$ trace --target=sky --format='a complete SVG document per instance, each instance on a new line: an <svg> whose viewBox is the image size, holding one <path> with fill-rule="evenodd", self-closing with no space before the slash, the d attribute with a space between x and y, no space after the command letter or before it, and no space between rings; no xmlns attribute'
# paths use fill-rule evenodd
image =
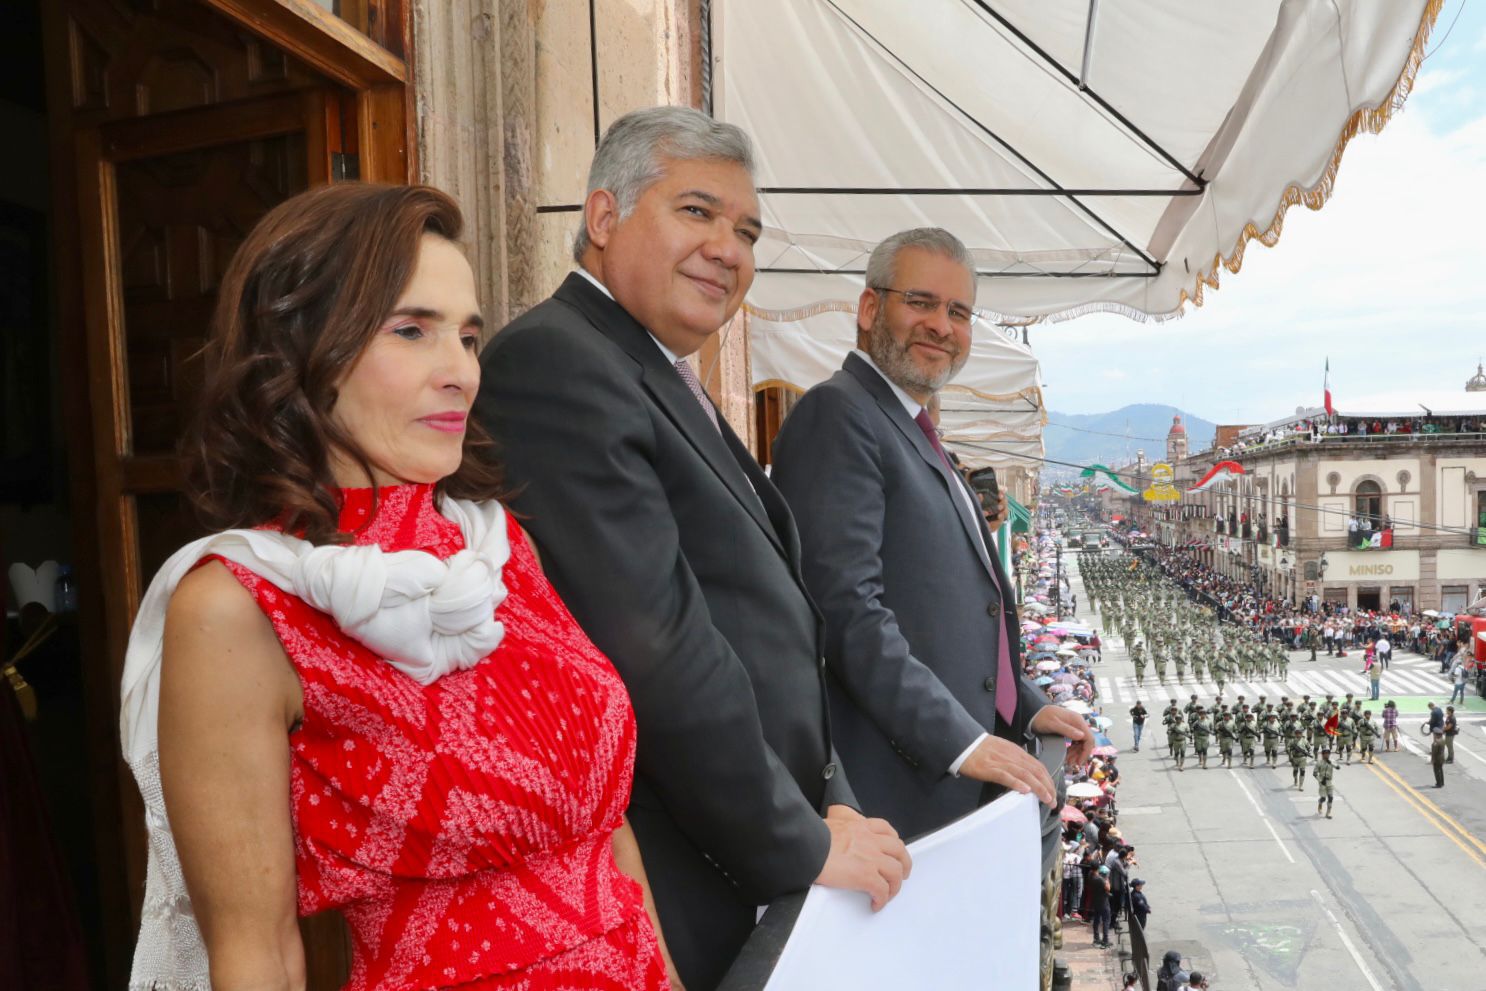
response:
<svg viewBox="0 0 1486 991"><path fill-rule="evenodd" d="M1141 323L1106 313L1030 328L1030 342L1042 365L1047 408L1065 413L1098 413L1141 402L1167 403L1218 423L1261 423L1291 414L1298 405L1320 406L1324 366L1329 357L1331 387L1336 406L1345 409L1347 397L1410 390L1460 390L1486 352L1486 26L1486 0L1448 0L1440 13L1412 94L1379 135L1358 134L1345 149L1331 200L1317 213L1297 205L1286 214L1281 239L1272 250L1250 241L1240 273L1221 270L1221 290L1204 292L1204 305L1171 322Z"/></svg>

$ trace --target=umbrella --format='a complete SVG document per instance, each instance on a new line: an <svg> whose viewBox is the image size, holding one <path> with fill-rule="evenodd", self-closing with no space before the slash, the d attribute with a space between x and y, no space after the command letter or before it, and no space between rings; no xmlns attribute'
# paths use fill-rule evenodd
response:
<svg viewBox="0 0 1486 991"><path fill-rule="evenodd" d="M1083 824L1087 822L1087 817L1078 809L1071 805L1065 805L1061 811L1060 816L1061 820L1065 823L1078 824Z"/></svg>
<svg viewBox="0 0 1486 991"><path fill-rule="evenodd" d="M1065 695L1073 692L1073 685L1056 683L1048 689L1053 695Z"/></svg>
<svg viewBox="0 0 1486 991"><path fill-rule="evenodd" d="M1046 634L1042 634L1035 638L1034 643L1041 644L1050 643L1055 645L1061 643L1057 636Z"/></svg>
<svg viewBox="0 0 1486 991"><path fill-rule="evenodd" d="M1054 678L1045 675L1044 676L1038 677L1035 682L1038 686L1044 687L1054 683Z"/></svg>
<svg viewBox="0 0 1486 991"><path fill-rule="evenodd" d="M1110 717L1104 716L1096 716L1093 720L1095 726L1100 730L1105 730L1112 726L1113 721Z"/></svg>
<svg viewBox="0 0 1486 991"><path fill-rule="evenodd" d="M1086 714L1092 712L1091 707L1085 702L1078 700L1072 700L1061 703L1064 707L1078 714Z"/></svg>
<svg viewBox="0 0 1486 991"><path fill-rule="evenodd" d="M1118 755L1118 749L1113 746L1100 746L1095 748L1093 752L1094 756L1105 757L1113 757Z"/></svg>
<svg viewBox="0 0 1486 991"><path fill-rule="evenodd" d="M1073 673L1066 673L1056 676L1055 680L1061 683L1075 684L1081 680L1078 675Z"/></svg>
<svg viewBox="0 0 1486 991"><path fill-rule="evenodd" d="M1430 609L1426 609L1422 611L1422 616L1433 617L1437 617L1441 614L1436 610Z"/></svg>
<svg viewBox="0 0 1486 991"><path fill-rule="evenodd" d="M1078 652L1076 649L1069 647L1062 647L1056 652L1058 656L1074 658L1078 657Z"/></svg>
<svg viewBox="0 0 1486 991"><path fill-rule="evenodd" d="M1036 665L1036 669L1043 672L1056 670L1061 667L1060 663L1054 660L1039 661Z"/></svg>
<svg viewBox="0 0 1486 991"><path fill-rule="evenodd" d="M1021 608L1025 612L1040 614L1048 612L1048 607L1041 603L1033 601L1024 603Z"/></svg>
<svg viewBox="0 0 1486 991"><path fill-rule="evenodd" d="M1079 644L1075 649L1078 651L1092 651L1097 649L1091 644Z"/></svg>
<svg viewBox="0 0 1486 991"><path fill-rule="evenodd" d="M1096 747L1101 746L1113 746L1111 739L1108 736L1101 732L1096 731L1093 735Z"/></svg>
<svg viewBox="0 0 1486 991"><path fill-rule="evenodd" d="M1042 629L1041 624L1029 620L1022 623L1021 628L1023 632L1034 632Z"/></svg>
<svg viewBox="0 0 1486 991"><path fill-rule="evenodd" d="M1078 667L1088 666L1090 663L1086 657L1075 656L1067 662L1069 666Z"/></svg>
<svg viewBox="0 0 1486 991"><path fill-rule="evenodd" d="M1067 787L1067 796L1078 798L1096 798L1102 796L1103 792L1099 785L1089 782L1078 782Z"/></svg>

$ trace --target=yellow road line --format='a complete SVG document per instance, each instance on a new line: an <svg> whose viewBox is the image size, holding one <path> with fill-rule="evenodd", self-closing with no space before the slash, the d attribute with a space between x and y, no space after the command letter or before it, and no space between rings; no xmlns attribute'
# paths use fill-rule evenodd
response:
<svg viewBox="0 0 1486 991"><path fill-rule="evenodd" d="M1399 784L1406 789L1435 814L1456 830L1460 835L1484 854L1486 854L1486 843L1476 837L1465 827L1441 809L1430 799L1403 781L1397 773L1385 765L1371 764L1370 767L1379 768L1388 774Z"/></svg>
<svg viewBox="0 0 1486 991"><path fill-rule="evenodd" d="M1366 765L1379 776L1381 781L1407 802L1425 819L1480 866L1486 870L1486 860L1480 855L1486 852L1486 845L1469 833L1464 827L1385 766L1374 763Z"/></svg>

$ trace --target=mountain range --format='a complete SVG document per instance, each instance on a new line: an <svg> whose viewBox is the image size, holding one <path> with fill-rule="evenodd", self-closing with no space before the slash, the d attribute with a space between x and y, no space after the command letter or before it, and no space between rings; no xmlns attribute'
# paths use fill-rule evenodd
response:
<svg viewBox="0 0 1486 991"><path fill-rule="evenodd" d="M1166 454L1166 438L1176 415L1180 415L1188 435L1188 450L1194 453L1212 445L1216 424L1168 405L1156 404L1132 404L1110 412L1093 414L1066 414L1048 410L1048 423L1043 435L1047 459L1081 465L1100 463L1113 467L1133 460L1138 450L1144 450L1148 462L1164 461ZM1046 475L1060 477L1066 470L1076 474L1077 469L1064 469L1056 465L1048 465Z"/></svg>

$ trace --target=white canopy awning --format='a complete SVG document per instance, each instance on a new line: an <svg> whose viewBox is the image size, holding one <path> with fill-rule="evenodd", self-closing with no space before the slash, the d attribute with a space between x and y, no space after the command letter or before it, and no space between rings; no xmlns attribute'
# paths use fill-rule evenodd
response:
<svg viewBox="0 0 1486 991"><path fill-rule="evenodd" d="M975 329L970 355L960 374L940 392L941 426L945 441L968 465L1003 468L1018 464L1038 470L1043 453L1042 432L1046 419L1040 386L1040 368L1030 349L1001 328L983 324ZM805 310L783 313L750 308L748 320L753 387L783 386L799 392L832 376L856 342L856 300L822 305Z"/></svg>
<svg viewBox="0 0 1486 991"><path fill-rule="evenodd" d="M1407 93L1441 0L1141 0L1137 3L1090 0L723 0L714 9L714 113L747 129L756 142L765 234L756 251L760 271L748 301L761 309L782 310L856 298L867 254L887 234L925 224L949 228L971 247L982 274L978 303L996 314L1056 320L1102 309L1142 318L1174 316L1217 280L1219 264L1236 273L1250 238L1274 244L1289 205L1324 203L1346 142L1357 131L1379 129Z"/></svg>

